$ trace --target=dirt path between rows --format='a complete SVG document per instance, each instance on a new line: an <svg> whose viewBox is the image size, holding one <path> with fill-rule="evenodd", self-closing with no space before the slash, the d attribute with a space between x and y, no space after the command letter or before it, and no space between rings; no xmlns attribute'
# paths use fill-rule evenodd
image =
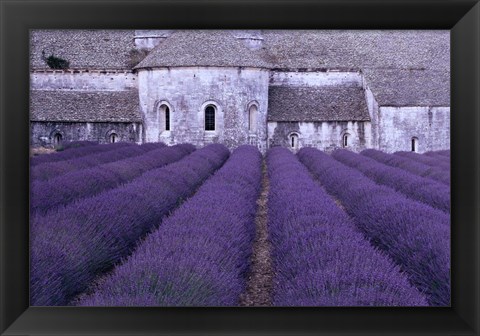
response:
<svg viewBox="0 0 480 336"><path fill-rule="evenodd" d="M253 246L253 250L251 258L251 269L247 281L246 292L241 295L239 306L272 306L272 298L273 270L271 256L271 245L268 239L268 203L269 184L266 164L264 159L262 166L262 187L259 198L257 202L258 207L255 221L256 229L256 234Z"/></svg>

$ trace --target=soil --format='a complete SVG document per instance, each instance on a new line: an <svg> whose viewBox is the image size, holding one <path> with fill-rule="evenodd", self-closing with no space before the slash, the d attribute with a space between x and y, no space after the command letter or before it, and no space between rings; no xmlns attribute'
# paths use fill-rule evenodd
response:
<svg viewBox="0 0 480 336"><path fill-rule="evenodd" d="M31 157L43 154L48 154L56 152L56 150L54 149L42 147L37 147L35 148L31 148L30 151L30 155Z"/></svg>
<svg viewBox="0 0 480 336"><path fill-rule="evenodd" d="M258 205L255 223L256 227L256 236L253 245L253 250L251 258L251 267L247 282L246 292L241 295L239 306L272 306L272 300L273 276L273 270L271 256L271 245L268 239L268 203L269 183L266 165L264 160L262 170L262 188L257 204Z"/></svg>

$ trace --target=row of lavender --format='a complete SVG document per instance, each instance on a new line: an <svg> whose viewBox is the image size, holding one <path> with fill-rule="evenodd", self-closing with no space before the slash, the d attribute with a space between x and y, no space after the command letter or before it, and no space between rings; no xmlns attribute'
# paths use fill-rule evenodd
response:
<svg viewBox="0 0 480 336"><path fill-rule="evenodd" d="M30 274L31 286L31 305L66 305L78 294L84 292L90 283L99 275L110 269L133 250L138 240L157 227L162 218L166 216L185 199L191 196L199 185L224 163L229 155L228 149L221 145L210 145L162 168L152 169L137 178L116 188L102 192L96 196L78 200L64 207L58 207L45 215L37 214L31 219L31 270Z"/></svg>
<svg viewBox="0 0 480 336"><path fill-rule="evenodd" d="M57 208L60 206L64 206L76 200L97 194L116 187L131 180L152 169L158 168L179 160L196 149L194 146L189 144L181 144L170 147L159 146L158 149L150 150L143 154L103 164L99 164L89 168L75 170L51 179L44 181L33 180L31 184L31 212L34 214L44 214ZM117 151L114 150L106 153L102 153L103 156L109 158L113 156L117 158ZM88 158L95 157L97 155L89 155Z"/></svg>
<svg viewBox="0 0 480 336"><path fill-rule="evenodd" d="M75 148L85 147L90 146L95 146L100 144L96 141L83 141L79 140L81 141L67 141L63 142L61 147L63 151L64 150L67 150Z"/></svg>
<svg viewBox="0 0 480 336"><path fill-rule="evenodd" d="M362 233L369 239L372 244L387 254L408 275L409 279L427 298L431 305L449 305L450 301L450 221L449 214L441 210L416 200L417 196L407 195L403 189L392 181L395 177L402 178L400 172L384 168L384 172L391 172L391 175L382 177L378 172L383 168L369 161L367 157L357 154L341 151L331 156L312 148L304 148L297 154L300 160L314 175L328 192L337 199ZM381 185L382 182L399 190ZM427 182L418 180L419 184Z"/></svg>
<svg viewBox="0 0 480 336"><path fill-rule="evenodd" d="M431 153L419 154L411 152L396 152L394 155L408 158L412 160L416 161L428 166L435 167L441 169L445 171L450 171L450 157L445 155L437 154L435 152Z"/></svg>
<svg viewBox="0 0 480 336"><path fill-rule="evenodd" d="M164 220L158 229L147 237L126 261L100 283L94 293L79 300L78 305L97 306L233 306L237 304L240 294L244 292L246 284L246 274L249 268L249 259L252 249L252 242L255 234L254 219L256 211L256 201L260 191L261 167L262 156L257 149L251 146L241 146L234 151L230 158L218 172L203 184L194 196L186 202L168 218Z"/></svg>
<svg viewBox="0 0 480 336"><path fill-rule="evenodd" d="M31 158L30 163L31 166L35 166L39 164L50 162L54 162L66 160L88 155L95 153L99 153L108 151L117 148L135 145L131 143L121 142L105 145L98 145L84 146L73 148L63 151L57 152L50 154L45 154L37 156Z"/></svg>
<svg viewBox="0 0 480 336"><path fill-rule="evenodd" d="M274 284L274 304L282 306L417 306L428 305L424 295L411 286L406 275L383 253L373 248L357 229L352 221L327 193L314 181L307 170L289 150L282 148L271 149L267 157L267 163L270 182L269 209L269 221L276 274ZM306 152L301 151L299 156L303 159Z"/></svg>
<svg viewBox="0 0 480 336"><path fill-rule="evenodd" d="M385 153L384 152L372 149L367 149L360 153L365 156L366 156L386 165L402 169L406 171L444 184L448 186L450 185L450 171L437 166L428 165L413 159L400 155L393 155ZM413 154L414 158L423 156L419 154Z"/></svg>
<svg viewBox="0 0 480 336"><path fill-rule="evenodd" d="M162 143L156 143L154 144L149 144L125 146L121 146L119 147L113 144L103 146L110 149L105 152L94 152L84 156L76 157L58 161L51 162L47 162L33 166L30 171L30 178L37 181L41 180L44 181L70 172L124 159L130 157L143 154L149 151L163 147L166 145Z"/></svg>
<svg viewBox="0 0 480 336"><path fill-rule="evenodd" d="M402 169L380 163L374 159L346 150L337 150L332 153L332 157L348 166L353 167L367 176L377 183L388 186L403 194L407 197L448 213L450 212L450 190L449 186L434 180L428 179L409 172Z"/></svg>
<svg viewBox="0 0 480 336"><path fill-rule="evenodd" d="M76 304L92 306L156 306L210 306L235 305L244 288L253 233L253 216L255 212L255 195L258 195L260 156L257 150L241 148L235 152L225 166L200 189L196 195L164 222L160 228L143 242L128 260L100 283L93 294L81 298ZM391 261L391 254L374 249L351 220L322 188L314 182L304 166L286 149L275 149L270 151L267 159L271 188L269 207L271 240L274 248L275 284L274 304L282 306L400 306L445 305L449 298L448 292L442 301L414 279ZM437 218L446 219L441 213L436 212ZM415 203L406 199L407 206ZM251 184L243 183L250 177ZM410 282L415 283L419 288L413 287ZM419 209L410 210L425 210L421 204ZM442 284L449 287L448 280ZM224 227L228 223L228 232Z"/></svg>
<svg viewBox="0 0 480 336"><path fill-rule="evenodd" d="M209 173L198 162L210 163L210 173L220 167L229 153L223 146L213 145L193 153L178 162L159 169L163 165L176 161L192 151L193 147L185 145L135 153L123 160L99 158L99 162L111 162L71 172L43 183L43 189L37 189L40 196L56 185L62 186L74 176L73 195L65 204L73 202L65 207L49 207L51 200L43 200L47 208L36 207L32 228L32 305L65 305L86 289L97 276L104 273L133 251L133 255L97 285L93 294L79 298L76 303L82 305L235 305L244 289L254 231L255 202L259 192L261 155L257 150L247 146L237 149L228 162L168 219L162 219L185 198L191 196ZM274 303L278 305L349 306L376 305L447 305L449 300L449 277L439 265L443 260L449 271L449 253L436 249L446 241L442 239L429 254L424 244L444 233L449 236L448 217L442 212L409 199L389 188L380 187L358 172L349 182L353 192L357 183L381 194L375 200L406 207L416 216L418 211L429 209L430 222L421 216L420 225L428 225L408 235L404 231L412 228L412 219L404 215L388 225L401 225L383 240L367 229L368 223L360 221L352 215L351 204L344 205L352 221L311 177L305 167L286 149L272 149L267 156L270 180L269 221L276 270ZM347 162L367 161L369 169L362 168L365 172L376 171L370 177L379 179L382 165L395 178L404 176L405 170L388 167L367 157L338 151L332 156ZM297 155L316 175L317 164L308 163L314 155L306 149ZM425 234L434 222L443 223L447 230L429 237ZM441 182L424 174L427 179L418 177L423 173L417 171L413 176L416 183ZM342 177L351 169L329 157ZM379 224L392 219L383 213L369 218ZM420 265L422 256L434 261L422 272ZM376 212L372 200L365 209L353 204L355 210ZM96 190L82 193L80 186L95 176L100 176L82 190ZM123 176L119 182L110 183L102 176ZM414 254L408 261L407 250L413 247L419 249L419 254ZM135 249L139 239L156 228L153 232ZM168 150L182 153L173 159L168 157ZM361 233L383 251L374 250ZM327 190L343 203L343 199L326 186ZM216 159L202 153L216 152ZM407 242L395 242L395 234L399 240L406 238ZM72 193L66 192L58 198L68 197Z"/></svg>

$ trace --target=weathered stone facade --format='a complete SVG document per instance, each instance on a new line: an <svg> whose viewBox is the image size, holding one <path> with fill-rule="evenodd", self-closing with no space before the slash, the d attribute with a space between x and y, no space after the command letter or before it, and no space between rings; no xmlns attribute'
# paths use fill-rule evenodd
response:
<svg viewBox="0 0 480 336"><path fill-rule="evenodd" d="M57 145L55 137L61 135L61 141L72 141L83 140L96 141L100 143L110 143L114 137L116 143L117 141L141 143L140 135L142 134L142 123L138 122L127 123L111 122L45 122L37 121L31 123L31 145L48 147Z"/></svg>
<svg viewBox="0 0 480 336"><path fill-rule="evenodd" d="M363 121L326 121L324 122L268 122L269 142L269 147L280 146L292 148L295 151L303 147L314 147L329 152L339 148L345 148L357 152L361 151L368 148L372 148L371 143L371 123ZM298 137L298 144L296 138L292 141L292 137Z"/></svg>
<svg viewBox="0 0 480 336"><path fill-rule="evenodd" d="M145 142L160 141L167 143L191 142L199 146L213 142L221 142L232 148L249 142L258 141L259 148L264 149L266 144L266 125L269 71L262 69L249 68L205 67L179 67L181 68L143 70L139 71L139 87L140 101L145 129ZM209 104L215 108L215 131L205 131L204 122L205 109ZM165 130L161 110L162 105L168 106L170 113L170 131ZM249 131L249 111L252 104L256 106L257 114L255 124Z"/></svg>
<svg viewBox="0 0 480 336"><path fill-rule="evenodd" d="M270 146L286 146L294 151L308 145L328 151L344 147L358 152L366 148L376 148L389 152L414 149L419 152L450 148L449 33L440 31L193 31L158 30L92 31L37 31L31 34L31 113L32 145L52 145L60 138L65 141L76 140L148 142L161 141L170 144L189 142L199 146L218 141L232 149L246 143L257 145L263 153ZM42 50L70 61L70 70L48 69L41 57ZM143 54L147 56L132 68L132 58Z"/></svg>

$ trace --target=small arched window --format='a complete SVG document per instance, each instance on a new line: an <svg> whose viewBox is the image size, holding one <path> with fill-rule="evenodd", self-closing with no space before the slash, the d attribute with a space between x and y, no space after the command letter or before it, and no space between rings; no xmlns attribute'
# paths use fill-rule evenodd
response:
<svg viewBox="0 0 480 336"><path fill-rule="evenodd" d="M61 133L55 133L54 136L54 146L57 147L61 146L63 138Z"/></svg>
<svg viewBox="0 0 480 336"><path fill-rule="evenodd" d="M158 108L160 124L160 129L163 131L170 131L171 129L170 116L171 118L170 112L170 108L165 104L161 104Z"/></svg>
<svg viewBox="0 0 480 336"><path fill-rule="evenodd" d="M215 129L215 108L211 105L210 105L205 108L205 130L208 131L214 131Z"/></svg>
<svg viewBox="0 0 480 336"><path fill-rule="evenodd" d="M290 147L295 149L298 148L298 134L294 133L290 135Z"/></svg>
<svg viewBox="0 0 480 336"><path fill-rule="evenodd" d="M414 152L418 152L418 138L414 137L412 137L411 142L411 151Z"/></svg>
<svg viewBox="0 0 480 336"><path fill-rule="evenodd" d="M158 106L158 110L157 115L159 123L160 132L165 131L170 131L171 129L171 113L170 109L168 105L164 103L162 103L162 104Z"/></svg>
<svg viewBox="0 0 480 336"><path fill-rule="evenodd" d="M109 141L110 143L114 143L118 141L118 135L114 132L112 132L109 136Z"/></svg>
<svg viewBox="0 0 480 336"><path fill-rule="evenodd" d="M249 109L248 124L248 128L250 132L255 132L256 130L256 123L257 111L257 107L256 105L252 105Z"/></svg>
<svg viewBox="0 0 480 336"><path fill-rule="evenodd" d="M348 147L349 143L349 135L350 134L346 133L343 135L342 142L342 147L344 148Z"/></svg>
<svg viewBox="0 0 480 336"><path fill-rule="evenodd" d="M166 131L170 131L170 111L168 107L169 106L166 106L165 111L165 129Z"/></svg>

